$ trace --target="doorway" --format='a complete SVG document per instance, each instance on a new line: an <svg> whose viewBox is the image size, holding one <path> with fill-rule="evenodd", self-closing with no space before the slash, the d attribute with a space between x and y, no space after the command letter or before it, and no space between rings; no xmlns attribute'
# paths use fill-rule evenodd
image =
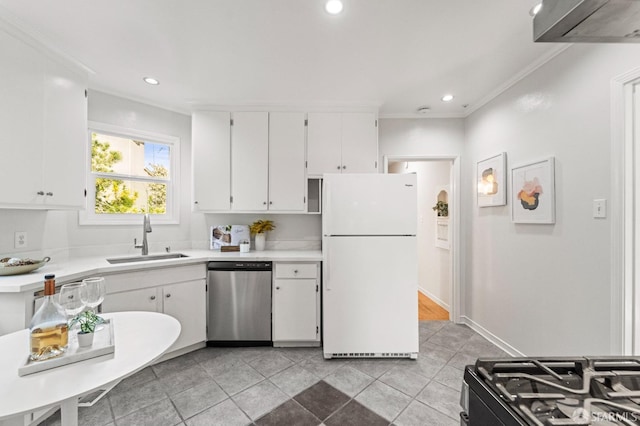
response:
<svg viewBox="0 0 640 426"><path fill-rule="evenodd" d="M612 84L612 131L611 160L612 174L611 201L612 230L611 315L611 350L612 354L633 355L640 355L640 311L637 307L640 302L640 124L640 67L613 79Z"/></svg>
<svg viewBox="0 0 640 426"><path fill-rule="evenodd" d="M459 169L457 157L419 157L389 156L384 158L384 173L416 173L418 182L418 261L419 311L424 317L419 319L431 319L459 321L459 246L456 242L459 232L459 212L455 211L458 204L455 189L459 180Z"/></svg>

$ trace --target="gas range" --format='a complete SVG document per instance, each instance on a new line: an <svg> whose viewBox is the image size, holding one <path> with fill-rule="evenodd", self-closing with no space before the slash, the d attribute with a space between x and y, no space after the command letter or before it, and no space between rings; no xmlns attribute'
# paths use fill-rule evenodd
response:
<svg viewBox="0 0 640 426"><path fill-rule="evenodd" d="M581 358L522 358L478 359L476 364L465 368L462 398L463 411L461 415L463 425L478 426L544 426L593 425L598 426L621 425L640 425L640 357L585 357Z"/></svg>

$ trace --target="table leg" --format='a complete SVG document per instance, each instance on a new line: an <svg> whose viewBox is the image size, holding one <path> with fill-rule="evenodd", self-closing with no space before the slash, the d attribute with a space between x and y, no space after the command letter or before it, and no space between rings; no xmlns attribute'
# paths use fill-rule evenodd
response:
<svg viewBox="0 0 640 426"><path fill-rule="evenodd" d="M78 397L73 397L63 401L61 405L61 426L78 426Z"/></svg>

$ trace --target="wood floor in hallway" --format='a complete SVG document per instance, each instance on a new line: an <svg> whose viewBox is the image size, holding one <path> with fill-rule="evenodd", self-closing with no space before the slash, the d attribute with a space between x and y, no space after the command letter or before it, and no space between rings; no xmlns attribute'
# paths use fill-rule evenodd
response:
<svg viewBox="0 0 640 426"><path fill-rule="evenodd" d="M432 300L420 292L418 292L418 300L419 320L449 320L449 315L448 311L443 308L436 303Z"/></svg>

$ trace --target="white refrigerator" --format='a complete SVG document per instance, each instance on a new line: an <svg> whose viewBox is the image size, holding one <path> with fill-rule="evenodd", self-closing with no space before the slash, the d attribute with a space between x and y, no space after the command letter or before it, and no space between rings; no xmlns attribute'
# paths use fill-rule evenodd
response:
<svg viewBox="0 0 640 426"><path fill-rule="evenodd" d="M325 358L360 358L364 357L417 358L419 342L418 329L417 239L417 183L415 174L325 174L323 180L323 207L322 212L323 234L323 349Z"/></svg>

